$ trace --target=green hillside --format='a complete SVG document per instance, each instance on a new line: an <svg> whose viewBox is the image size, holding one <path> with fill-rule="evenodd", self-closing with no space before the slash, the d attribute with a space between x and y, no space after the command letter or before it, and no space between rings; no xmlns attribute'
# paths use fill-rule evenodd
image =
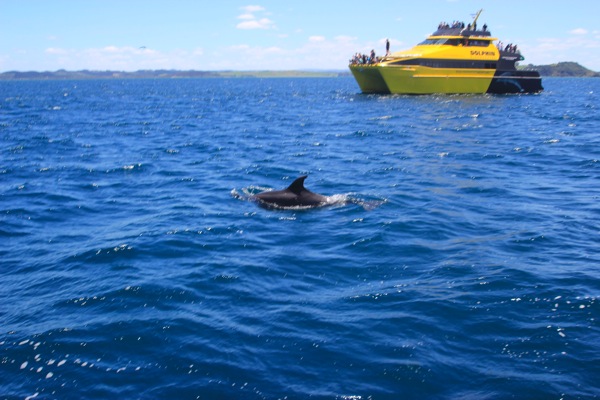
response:
<svg viewBox="0 0 600 400"><path fill-rule="evenodd" d="M560 62L555 64L543 65L533 65L531 64L519 67L523 69L534 69L539 71L541 76L558 77L600 77L600 73L590 70L575 62Z"/></svg>

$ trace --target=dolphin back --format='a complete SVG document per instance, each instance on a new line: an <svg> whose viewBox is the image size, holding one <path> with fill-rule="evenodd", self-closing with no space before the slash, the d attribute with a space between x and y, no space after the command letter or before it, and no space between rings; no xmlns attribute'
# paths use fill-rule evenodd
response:
<svg viewBox="0 0 600 400"><path fill-rule="evenodd" d="M262 204L272 208L301 207L314 207L324 205L327 201L327 197L310 191L304 187L304 181L308 176L301 176L295 180L285 190L271 191L266 191L253 196L254 198L259 200Z"/></svg>

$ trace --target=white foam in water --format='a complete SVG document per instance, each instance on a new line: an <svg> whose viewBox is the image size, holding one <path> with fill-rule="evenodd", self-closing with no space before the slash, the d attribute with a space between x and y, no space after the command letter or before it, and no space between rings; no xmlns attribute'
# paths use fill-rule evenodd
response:
<svg viewBox="0 0 600 400"><path fill-rule="evenodd" d="M333 195L325 197L327 198L326 204L329 205L344 205L348 203L350 199L348 195L342 194L335 194Z"/></svg>

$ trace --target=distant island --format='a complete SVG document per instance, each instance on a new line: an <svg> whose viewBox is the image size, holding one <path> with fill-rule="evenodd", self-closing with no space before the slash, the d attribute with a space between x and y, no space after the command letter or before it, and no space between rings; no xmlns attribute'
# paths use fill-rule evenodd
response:
<svg viewBox="0 0 600 400"><path fill-rule="evenodd" d="M560 62L555 64L545 65L533 65L531 64L520 67L526 69L536 69L542 76L555 77L600 77L600 73L590 70L575 62Z"/></svg>
<svg viewBox="0 0 600 400"><path fill-rule="evenodd" d="M322 71L316 70L312 71L302 70L296 71L292 70L286 71L204 71L190 70L186 71L174 70L141 70L132 72L120 71L92 71L88 70L74 71L59 70L42 72L32 71L23 72L17 71L11 71L0 73L0 80L74 80L97 79L166 79L189 78L308 78L322 78L351 76L349 71ZM575 62L560 62L555 64L545 65L534 65L530 64L521 66L520 68L538 70L542 76L551 77L600 77L600 73L588 69Z"/></svg>
<svg viewBox="0 0 600 400"><path fill-rule="evenodd" d="M300 78L323 77L336 77L349 75L349 72L341 71L266 71L204 71L190 70L186 71L176 70L141 70L132 72L120 71L93 71L89 70L73 71L60 70L56 71L46 71L42 72L32 71L23 72L17 71L11 71L0 73L0 80L75 80L98 79L166 79L189 78L283 78L296 77Z"/></svg>

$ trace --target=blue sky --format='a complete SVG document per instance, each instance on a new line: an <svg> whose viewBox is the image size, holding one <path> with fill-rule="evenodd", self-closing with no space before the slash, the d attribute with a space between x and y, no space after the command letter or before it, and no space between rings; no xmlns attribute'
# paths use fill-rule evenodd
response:
<svg viewBox="0 0 600 400"><path fill-rule="evenodd" d="M234 70L345 69L349 58L356 52L383 52L385 39L390 38L393 51L408 48L422 40L436 28L439 22L458 20L469 22L472 14L483 7L480 25L486 22L493 35L506 43L516 43L526 58L525 63L545 64L563 61L574 61L600 72L600 2L593 0L548 1L538 0L427 0L405 1L375 0L221 0L217 1L193 0L0 0L0 72L13 70L26 71L82 70L194 69L199 70Z"/></svg>

